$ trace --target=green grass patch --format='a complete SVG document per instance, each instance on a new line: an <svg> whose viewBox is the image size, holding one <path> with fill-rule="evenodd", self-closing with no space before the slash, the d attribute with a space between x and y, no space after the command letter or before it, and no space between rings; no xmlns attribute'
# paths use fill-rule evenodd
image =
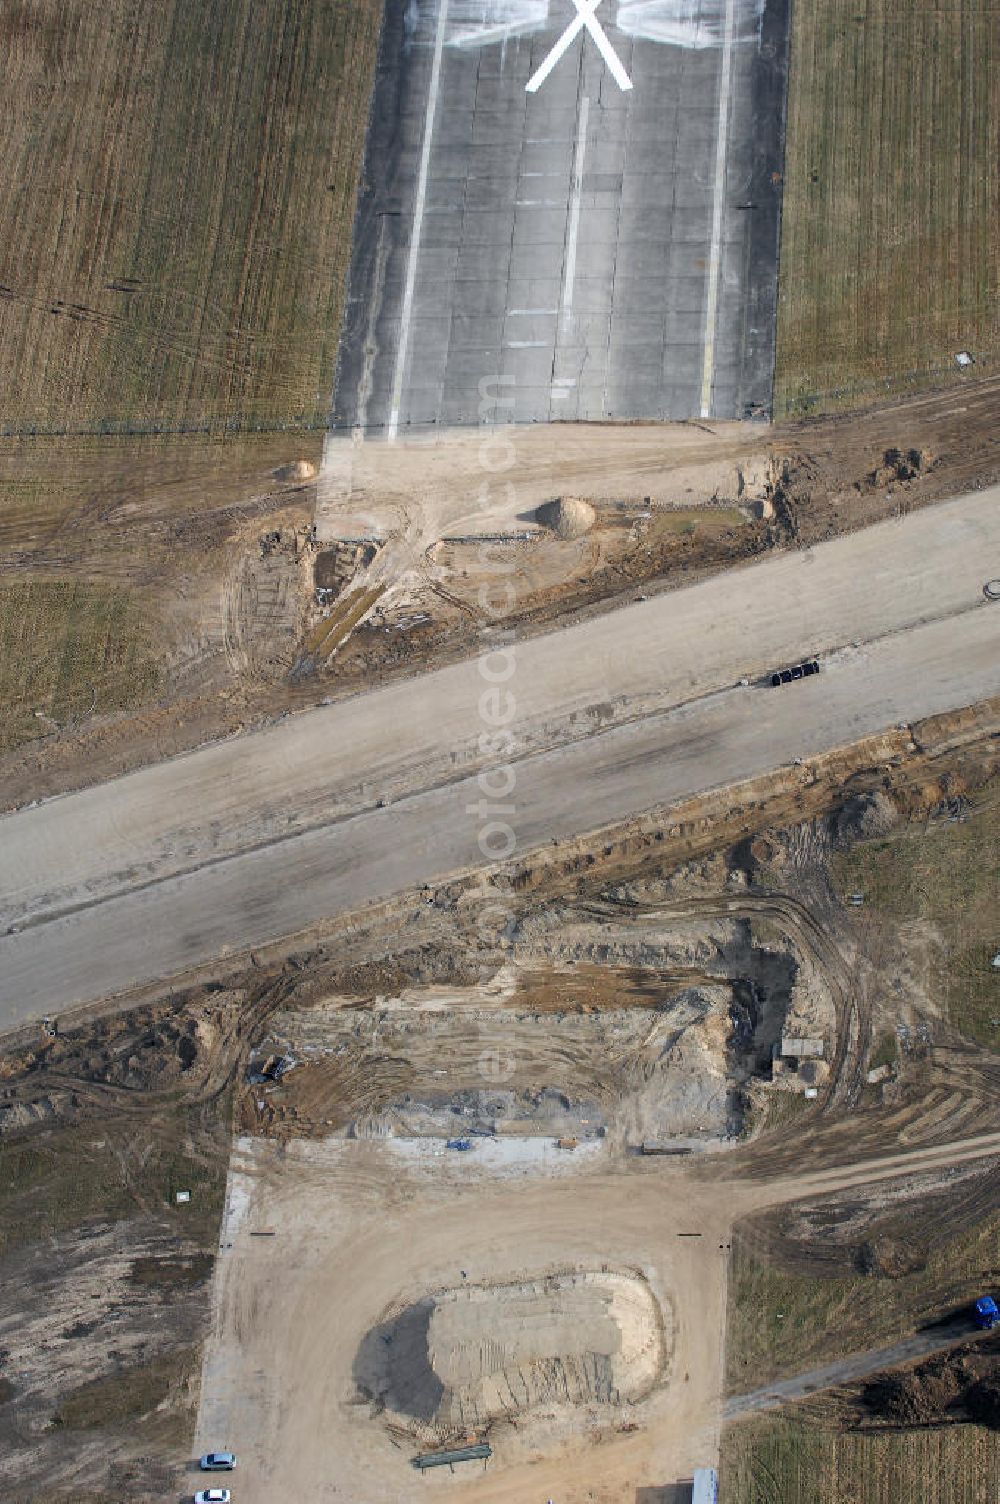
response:
<svg viewBox="0 0 1000 1504"><path fill-rule="evenodd" d="M141 1287L168 1290L176 1290L192 1288L208 1279L214 1266L214 1256L207 1252L186 1257L168 1258L141 1257L134 1260L129 1276L131 1282Z"/></svg>
<svg viewBox="0 0 1000 1504"><path fill-rule="evenodd" d="M701 536L713 536L731 529L738 529L747 526L747 519L739 509L724 507L678 507L655 510L650 523L650 535L654 538L675 535L684 537Z"/></svg>
<svg viewBox="0 0 1000 1504"><path fill-rule="evenodd" d="M860 1433L821 1429L792 1414L751 1420L728 1427L723 1435L720 1481L720 1504L901 1504L993 1504L1000 1494L1000 1452L993 1432L971 1424L888 1433Z"/></svg>
<svg viewBox="0 0 1000 1504"><path fill-rule="evenodd" d="M35 738L54 722L60 726L106 712L128 710L152 696L158 681L158 670L149 620L133 592L72 581L48 582L33 581L0 587L0 753Z"/></svg>
<svg viewBox="0 0 1000 1504"><path fill-rule="evenodd" d="M154 1120L96 1122L33 1134L15 1143L0 1142L0 1255L92 1221L113 1221L169 1208L179 1232L202 1242L206 1250L214 1249L223 1205L228 1157L228 1141L221 1131L217 1143L202 1136L200 1153L190 1152L187 1116L179 1108L173 1118L159 1111ZM191 1203L177 1207L173 1200L177 1189L191 1190ZM222 1106L220 1124L226 1120L227 1107Z"/></svg>
<svg viewBox="0 0 1000 1504"><path fill-rule="evenodd" d="M839 0L812 0L793 6L774 409L779 416L853 405L960 376L953 355L967 348L987 367L1000 351L1000 176L995 167L1000 133L1000 34L994 0L941 0L923 6L910 0L865 0L847 7Z"/></svg>
<svg viewBox="0 0 1000 1504"><path fill-rule="evenodd" d="M75 1431L85 1431L138 1421L155 1410L194 1369L199 1353L193 1349L174 1352L145 1365L129 1367L117 1373L90 1381L60 1398L52 1423L54 1427Z"/></svg>
<svg viewBox="0 0 1000 1504"><path fill-rule="evenodd" d="M896 1036L889 1030L880 1035L870 1057L869 1064L870 1069L877 1069L883 1066L895 1066L898 1056L898 1044Z"/></svg>
<svg viewBox="0 0 1000 1504"><path fill-rule="evenodd" d="M933 984L952 1025L962 1033L997 1050L1000 1044L1000 999L1000 969L992 967L992 958L1000 949L1000 781L994 780L981 791L963 819L953 822L942 819L905 826L885 840L861 844L833 858L834 879L843 896L859 890L865 894L866 906L896 922L920 920L931 922L944 940L943 950L934 962Z"/></svg>

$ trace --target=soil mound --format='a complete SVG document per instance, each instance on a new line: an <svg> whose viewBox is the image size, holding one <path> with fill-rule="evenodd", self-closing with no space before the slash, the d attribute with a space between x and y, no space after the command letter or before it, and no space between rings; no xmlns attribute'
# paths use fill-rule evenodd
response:
<svg viewBox="0 0 1000 1504"><path fill-rule="evenodd" d="M888 834L899 821L899 812L893 800L881 790L873 793L852 797L841 807L834 820L834 838L840 844L876 839Z"/></svg>
<svg viewBox="0 0 1000 1504"><path fill-rule="evenodd" d="M544 504L537 509L536 520L549 528L563 541L573 541L583 536L593 527L596 517L595 509L587 502L581 499L572 497L563 497Z"/></svg>
<svg viewBox="0 0 1000 1504"><path fill-rule="evenodd" d="M864 1397L866 1405L883 1419L904 1427L932 1424L940 1421L947 1410L957 1400L969 1378L967 1367L961 1358L944 1358L933 1360L911 1371L881 1375L865 1386Z"/></svg>
<svg viewBox="0 0 1000 1504"><path fill-rule="evenodd" d="M887 1235L866 1240L859 1249L858 1262L861 1272L869 1276L897 1279L922 1271L926 1266L926 1257L923 1251L911 1241L904 1241Z"/></svg>
<svg viewBox="0 0 1000 1504"><path fill-rule="evenodd" d="M443 1291L410 1307L393 1320L369 1334L358 1355L355 1372L361 1392L385 1407L397 1424L429 1423L440 1436L469 1431L503 1418L513 1419L556 1404L576 1406L617 1405L642 1398L664 1374L668 1353L668 1334L662 1313L646 1282L637 1275L606 1272L575 1272L501 1286L464 1286Z"/></svg>
<svg viewBox="0 0 1000 1504"><path fill-rule="evenodd" d="M979 1423L1000 1430L1000 1378L989 1376L974 1384L966 1394L966 1407L970 1416Z"/></svg>
<svg viewBox="0 0 1000 1504"><path fill-rule="evenodd" d="M897 447L889 447L884 452L882 464L876 467L868 476L869 483L878 487L896 481L908 481L928 472L935 464L934 455L927 449L910 448L903 450Z"/></svg>
<svg viewBox="0 0 1000 1504"><path fill-rule="evenodd" d="M276 478L283 481L307 481L313 479L317 472L314 463L301 459L279 468L275 473Z"/></svg>

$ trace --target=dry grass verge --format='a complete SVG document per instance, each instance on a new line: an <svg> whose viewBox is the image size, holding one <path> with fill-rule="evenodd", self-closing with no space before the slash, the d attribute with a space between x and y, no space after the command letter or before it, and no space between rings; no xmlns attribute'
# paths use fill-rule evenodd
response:
<svg viewBox="0 0 1000 1504"><path fill-rule="evenodd" d="M994 1432L978 1426L960 1425L878 1434L823 1430L791 1414L739 1423L724 1432L720 1489L722 1504L874 1504L906 1499L907 1504L992 1504L1000 1491L1000 1454Z"/></svg>
<svg viewBox="0 0 1000 1504"><path fill-rule="evenodd" d="M164 1403L173 1391L184 1386L197 1367L201 1357L198 1350L181 1350L145 1365L126 1368L119 1372L89 1382L68 1393L61 1401L53 1419L54 1427L77 1431L134 1423L149 1415Z"/></svg>
<svg viewBox="0 0 1000 1504"><path fill-rule="evenodd" d="M196 1144L191 1135L199 1130L181 1105L174 1110L151 1107L146 1115L123 1117L110 1113L83 1136L76 1126L53 1128L10 1142L0 1140L0 1255L55 1236L71 1228L98 1221L116 1221L144 1213L162 1212L172 1205L177 1190L191 1190L191 1204L176 1210L179 1230L212 1248L222 1208L227 1165L223 1110L214 1141L200 1133ZM190 1277L180 1274L173 1281L165 1270L162 1278L176 1288L195 1282L196 1265L192 1265ZM156 1283L151 1271L136 1276L142 1284Z"/></svg>
<svg viewBox="0 0 1000 1504"><path fill-rule="evenodd" d="M884 840L860 844L834 858L834 872L842 893L862 892L868 908L898 927L916 922L932 928L941 941L932 956L930 986L946 1008L949 1021L958 1031L996 1050L1000 1050L1000 971L991 964L1000 946L997 916L1000 911L1000 780L992 780L970 800L959 794L933 816L904 826Z"/></svg>
<svg viewBox="0 0 1000 1504"><path fill-rule="evenodd" d="M752 1237L738 1231L733 1241L727 1346L727 1380L732 1391L745 1392L779 1377L788 1377L843 1356L881 1346L912 1332L917 1325L949 1314L988 1287L995 1273L997 1240L1000 1230L1000 1215L996 1211L932 1250L922 1266L895 1279L865 1275L834 1277L793 1272L770 1260Z"/></svg>

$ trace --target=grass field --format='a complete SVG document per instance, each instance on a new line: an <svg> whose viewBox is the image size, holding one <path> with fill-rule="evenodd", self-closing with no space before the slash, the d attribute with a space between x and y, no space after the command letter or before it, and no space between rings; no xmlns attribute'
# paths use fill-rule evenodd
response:
<svg viewBox="0 0 1000 1504"><path fill-rule="evenodd" d="M736 507L672 507L654 511L649 530L649 536L654 539L676 534L683 536L712 536L730 529L746 527L747 517Z"/></svg>
<svg viewBox="0 0 1000 1504"><path fill-rule="evenodd" d="M205 556L205 516L268 489L274 466L318 453L330 397L381 15L379 0L6 0L0 7L0 49L4 57L4 109L0 114L0 215L11 231L0 242L0 556L11 583L0 591L0 755L92 713L127 711L148 701L161 682L170 603ZM172 549L165 548L163 517L196 519L187 532L172 523ZM149 519L160 522L158 551L149 547Z"/></svg>
<svg viewBox="0 0 1000 1504"><path fill-rule="evenodd" d="M848 7L838 0L794 4L781 253L775 407L777 416L857 404L960 375L953 355L966 348L986 367L1000 352L1000 166L1000 17L994 0L862 0Z"/></svg>
<svg viewBox="0 0 1000 1504"><path fill-rule="evenodd" d="M993 1432L975 1425L958 1425L885 1434L864 1434L820 1429L790 1416L735 1424L724 1431L720 1483L720 1504L902 1504L993 1504L1000 1495L1000 1450Z"/></svg>
<svg viewBox="0 0 1000 1504"><path fill-rule="evenodd" d="M0 439L0 756L14 755L58 726L72 731L92 715L124 716L153 702L168 706L180 693L178 675L214 651L222 579L233 538L262 511L287 505L296 488L277 481L274 473L291 459L319 460L323 435L317 434L165 435L141 437L80 436L57 439Z"/></svg>
<svg viewBox="0 0 1000 1504"><path fill-rule="evenodd" d="M929 1254L924 1268L891 1280L863 1275L835 1277L790 1272L764 1258L737 1232L733 1240L727 1342L727 1383L731 1392L745 1392L778 1377L788 1377L844 1355L884 1344L909 1333L922 1322L939 1319L943 1311L965 1304L996 1278L1000 1216L993 1215L968 1228Z"/></svg>
<svg viewBox="0 0 1000 1504"><path fill-rule="evenodd" d="M5 65L5 107L0 117L0 217L10 229L0 246L0 434L43 429L98 432L163 427L290 426L321 421L328 407L381 12L380 0L6 0L0 11L0 43Z"/></svg>
<svg viewBox="0 0 1000 1504"><path fill-rule="evenodd" d="M90 1222L117 1220L170 1207L177 1189L192 1190L192 1204L177 1211L178 1226L188 1238L200 1238L207 1249L214 1248L224 1195L228 1146L220 1132L216 1158L194 1157L190 1147L191 1122L179 1106L175 1114L125 1124L111 1117L100 1124L100 1136L65 1127L0 1146L0 1256Z"/></svg>
<svg viewBox="0 0 1000 1504"><path fill-rule="evenodd" d="M868 907L894 921L930 921L945 942L933 966L932 986L951 1023L965 1035L1000 1050L1000 971L990 963L1000 947L997 917L1000 912L1000 785L995 781L978 793L964 819L905 826L886 840L860 844L834 858L834 873L841 892L863 891Z"/></svg>
<svg viewBox="0 0 1000 1504"><path fill-rule="evenodd" d="M35 738L55 724L64 726L104 712L128 710L150 696L157 682L157 668L139 598L131 592L82 583L33 581L0 586L0 755Z"/></svg>

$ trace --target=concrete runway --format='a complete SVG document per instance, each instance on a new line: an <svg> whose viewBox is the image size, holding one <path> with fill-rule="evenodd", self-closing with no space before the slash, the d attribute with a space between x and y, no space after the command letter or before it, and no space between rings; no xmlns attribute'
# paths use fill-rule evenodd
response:
<svg viewBox="0 0 1000 1504"><path fill-rule="evenodd" d="M766 416L771 396L789 0L589 0L531 0L388 0L335 389L334 429L385 435L481 422L483 395L507 380L489 422ZM552 50L575 24L570 43L547 72Z"/></svg>
<svg viewBox="0 0 1000 1504"><path fill-rule="evenodd" d="M0 1028L149 980L162 980L224 953L291 934L317 921L481 863L478 770L482 765L481 665L475 660L287 720L266 732L228 742L0 820ZM1000 487L801 552L791 553L518 645L510 689L516 700L512 825L519 853L759 773L893 725L1000 694L1000 608L983 600L982 586L1000 552ZM810 653L821 655L822 675L778 690L735 682Z"/></svg>

